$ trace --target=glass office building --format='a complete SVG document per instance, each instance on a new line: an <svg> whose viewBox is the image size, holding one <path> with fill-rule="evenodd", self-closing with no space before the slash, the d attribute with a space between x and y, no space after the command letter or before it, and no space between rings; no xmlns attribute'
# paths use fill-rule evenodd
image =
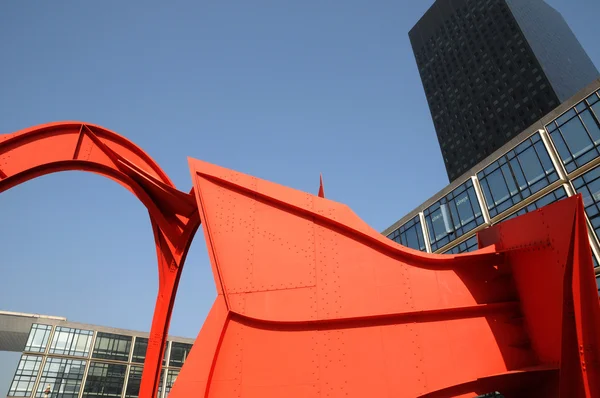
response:
<svg viewBox="0 0 600 398"><path fill-rule="evenodd" d="M560 13L542 0L437 0L411 30L409 36L449 179L453 181L547 113L582 89L600 74Z"/></svg>
<svg viewBox="0 0 600 398"><path fill-rule="evenodd" d="M385 235L397 242L415 249L427 252L454 254L477 250L476 233L482 229L539 208L563 198L582 193L589 229L589 237L596 269L597 281L600 291L600 270L597 259L600 249L600 78L552 111L416 209L384 231Z"/></svg>
<svg viewBox="0 0 600 398"><path fill-rule="evenodd" d="M31 325L25 346L6 397L65 398L98 398L102 397L125 398L133 398L138 397L144 361L148 344L148 334L89 325L75 324L63 321L40 323L31 323ZM169 337L164 359L158 397L163 398L167 397L192 347L193 339Z"/></svg>

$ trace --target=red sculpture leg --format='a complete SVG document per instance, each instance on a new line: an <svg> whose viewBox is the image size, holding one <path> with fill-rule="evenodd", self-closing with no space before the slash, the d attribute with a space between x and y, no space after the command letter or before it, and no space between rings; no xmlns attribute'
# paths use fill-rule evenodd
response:
<svg viewBox="0 0 600 398"><path fill-rule="evenodd" d="M583 204L580 194L514 220L480 232L479 239L480 245L496 244L499 249L511 251L510 262L510 276L518 291L523 316L520 320L528 331L527 339L523 341L523 346L533 351L541 363L557 368L559 372L560 397L600 397L600 311Z"/></svg>
<svg viewBox="0 0 600 398"><path fill-rule="evenodd" d="M166 175L152 159L136 145L115 133L98 126L76 122L62 122L38 126L7 135L0 135L0 193L30 179L59 171L76 170L93 172L107 177L117 182L136 195L147 208L153 225L159 265L159 288L156 307L149 342L141 388L144 397L154 397L158 386L158 378L167 335L169 322L178 282L189 245L200 222L193 194L178 191Z"/></svg>
<svg viewBox="0 0 600 398"><path fill-rule="evenodd" d="M425 254L400 246L370 228L344 205L193 159L189 162L218 293L218 297L169 396L170 398L197 397L430 397L471 396L500 390L507 397L599 397L598 378L600 351L598 340L600 314L581 198L577 196L493 227L480 234L480 251L458 255Z"/></svg>
<svg viewBox="0 0 600 398"><path fill-rule="evenodd" d="M196 230L200 223L197 212L186 226L176 247L172 247L162 234L159 227L153 223L153 228L157 250L159 277L159 289L152 322L149 341L139 394L140 397L152 397L156 396L162 368L162 360L166 346L166 338L168 332L177 290L186 255Z"/></svg>

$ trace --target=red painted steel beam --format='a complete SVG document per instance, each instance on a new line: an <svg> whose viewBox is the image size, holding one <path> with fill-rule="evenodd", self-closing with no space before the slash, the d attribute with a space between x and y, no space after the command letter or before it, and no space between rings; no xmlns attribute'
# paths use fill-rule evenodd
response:
<svg viewBox="0 0 600 398"><path fill-rule="evenodd" d="M179 191L151 157L133 143L121 136L99 126L78 122L60 122L37 126L10 134L0 135L0 193L36 177L56 172L70 170L88 171L102 175L116 181L130 191L147 207L154 232L158 263L159 286L139 396L150 398L156 395L169 325L177 288L186 255L200 220L193 194Z"/></svg>
<svg viewBox="0 0 600 398"><path fill-rule="evenodd" d="M479 234L480 250L460 255L432 255L402 247L371 229L345 205L190 158L191 173L217 289L218 297L170 394L170 398L199 397L424 397L473 396L497 390L507 397L600 397L600 313L581 197L573 197L490 228Z"/></svg>

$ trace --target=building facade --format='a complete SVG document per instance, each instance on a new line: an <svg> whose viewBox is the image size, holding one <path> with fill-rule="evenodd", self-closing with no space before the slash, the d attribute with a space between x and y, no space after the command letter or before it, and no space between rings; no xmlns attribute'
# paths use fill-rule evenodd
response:
<svg viewBox="0 0 600 398"><path fill-rule="evenodd" d="M27 317L31 321L23 351L6 397L67 398L97 398L102 397L125 398L134 398L138 396L148 341L148 333L69 322L65 318L47 317L32 318L30 314L11 314L3 313L0 317L9 318ZM169 337L164 359L159 389L158 398L167 397L193 345L193 339ZM4 328L0 333L0 339L9 340L8 336L15 331ZM20 319L4 321L0 318L0 324L9 325Z"/></svg>
<svg viewBox="0 0 600 398"><path fill-rule="evenodd" d="M589 230L589 235L598 283L600 290L600 268L597 261L600 247L600 79L596 79L585 88L528 128L427 201L385 230L383 234L401 244L425 252L456 254L477 249L476 233L487 227L539 208L566 197L579 194L583 197Z"/></svg>
<svg viewBox="0 0 600 398"><path fill-rule="evenodd" d="M542 0L437 0L409 32L409 36L430 110L449 179L453 181L563 102L600 76L598 71L561 15Z"/></svg>

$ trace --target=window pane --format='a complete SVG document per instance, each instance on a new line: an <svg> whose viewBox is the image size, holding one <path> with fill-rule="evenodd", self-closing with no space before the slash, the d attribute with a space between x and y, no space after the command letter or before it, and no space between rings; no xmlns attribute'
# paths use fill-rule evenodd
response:
<svg viewBox="0 0 600 398"><path fill-rule="evenodd" d="M131 336L125 336L101 332L97 332L96 340L92 356L95 358L107 359L124 361L128 361L129 357L129 353L131 346Z"/></svg>
<svg viewBox="0 0 600 398"><path fill-rule="evenodd" d="M90 349L93 333L93 331L70 328L57 326L54 334L50 348L49 353L54 354L73 356L88 356Z"/></svg>
<svg viewBox="0 0 600 398"><path fill-rule="evenodd" d="M478 175L486 201L490 216L494 217L512 207L531 195L558 180L558 176L544 145L539 138L539 134L535 134L520 144L515 150L508 153L482 170Z"/></svg>
<svg viewBox="0 0 600 398"><path fill-rule="evenodd" d="M585 110L581 115L581 117L588 132L591 136L593 140L593 144L596 145L600 142L600 129L597 123L589 110Z"/></svg>
<svg viewBox="0 0 600 398"><path fill-rule="evenodd" d="M140 366L131 366L129 371L129 375L126 389L125 398L138 398L143 368Z"/></svg>
<svg viewBox="0 0 600 398"><path fill-rule="evenodd" d="M25 351L34 352L45 352L48 341L52 327L49 325L33 324L31 328L27 343L26 344Z"/></svg>
<svg viewBox="0 0 600 398"><path fill-rule="evenodd" d="M476 197L472 181L469 180L463 184L424 211L426 223L429 230L429 236L432 249L435 251L475 228L483 223L483 217L481 211L480 205Z"/></svg>
<svg viewBox="0 0 600 398"><path fill-rule="evenodd" d="M510 195L508 187L504 179L502 171L499 167L498 169L490 174L486 181L489 187L489 189L493 197L486 197L487 203L493 203L493 207L498 205L509 199ZM490 207L488 204L488 208Z"/></svg>
<svg viewBox="0 0 600 398"><path fill-rule="evenodd" d="M418 250L422 251L426 251L425 243L421 226L420 217L416 216L410 221L400 227L388 235L389 238L405 246Z"/></svg>
<svg viewBox="0 0 600 398"><path fill-rule="evenodd" d="M145 359L148 343L148 338L136 337L132 356L132 362L143 363Z"/></svg>
<svg viewBox="0 0 600 398"><path fill-rule="evenodd" d="M174 370L169 370L168 373L166 381L165 392L165 396L166 398L169 394L173 386L180 371L177 369L172 369Z"/></svg>
<svg viewBox="0 0 600 398"><path fill-rule="evenodd" d="M15 397L27 397L31 396L36 378L37 378L42 360L42 356L28 355L22 355L20 360L8 393L8 396Z"/></svg>
<svg viewBox="0 0 600 398"><path fill-rule="evenodd" d="M532 203L503 219L497 222L496 225L502 222L519 216L540 208L547 205L555 202L568 196L564 187L560 187Z"/></svg>
<svg viewBox="0 0 600 398"><path fill-rule="evenodd" d="M474 236L454 247L443 253L446 254L457 254L466 252L470 252L478 249L477 237L475 236Z"/></svg>
<svg viewBox="0 0 600 398"><path fill-rule="evenodd" d="M577 178L573 180L573 184L576 188L577 192L582 194L586 213L592 225L593 229L597 236L600 230L600 210L599 206L600 202L600 168L596 167Z"/></svg>
<svg viewBox="0 0 600 398"><path fill-rule="evenodd" d="M171 347L171 355L169 363L169 366L174 366L179 367L183 366L184 363L191 350L192 346L191 344L180 343L176 342L172 342Z"/></svg>
<svg viewBox="0 0 600 398"><path fill-rule="evenodd" d="M597 102L598 101L598 97L597 94L593 94L586 98L587 103L591 105Z"/></svg>
<svg viewBox="0 0 600 398"><path fill-rule="evenodd" d="M464 191L461 195L457 197L455 201L458 218L460 220L460 224L454 224L458 227L463 223L467 223L471 221L475 218L475 214L473 212L471 207L471 203L468 191Z"/></svg>
<svg viewBox="0 0 600 398"><path fill-rule="evenodd" d="M579 118L574 118L559 128L560 129L572 154L576 158L589 150L593 145Z"/></svg>
<svg viewBox="0 0 600 398"><path fill-rule="evenodd" d="M596 102L593 106L591 106L592 109L596 117L596 118L600 120L600 102Z"/></svg>
<svg viewBox="0 0 600 398"><path fill-rule="evenodd" d="M84 398L111 397L117 398L121 396L126 372L126 365L92 362L90 365L87 376L83 396Z"/></svg>
<svg viewBox="0 0 600 398"><path fill-rule="evenodd" d="M530 147L522 153L518 157L522 170L527 182L531 185L535 183L541 179L545 177L545 172L539 159L533 147Z"/></svg>
<svg viewBox="0 0 600 398"><path fill-rule="evenodd" d="M563 124L574 117L576 114L577 113L573 110L575 109L571 109L557 119L556 121L559 126Z"/></svg>
<svg viewBox="0 0 600 398"><path fill-rule="evenodd" d="M85 361L81 360L47 357L37 389L36 398L44 398L48 396L44 392L47 388L51 392L50 397L63 398L75 398L79 396L86 363Z"/></svg>
<svg viewBox="0 0 600 398"><path fill-rule="evenodd" d="M593 159L598 157L598 150L597 145L600 145L600 130L587 105L580 114L581 120L578 116L573 118L568 121L559 119L559 128L550 135L568 172L572 171ZM593 105L591 109L595 109L596 105Z"/></svg>
<svg viewBox="0 0 600 398"><path fill-rule="evenodd" d="M571 154L562 136L558 130L550 135L552 139L558 152L560 158L565 165L572 163L573 159Z"/></svg>
<svg viewBox="0 0 600 398"><path fill-rule="evenodd" d="M166 369L162 368L160 373L160 377L158 389L157 397L160 397L162 394Z"/></svg>

